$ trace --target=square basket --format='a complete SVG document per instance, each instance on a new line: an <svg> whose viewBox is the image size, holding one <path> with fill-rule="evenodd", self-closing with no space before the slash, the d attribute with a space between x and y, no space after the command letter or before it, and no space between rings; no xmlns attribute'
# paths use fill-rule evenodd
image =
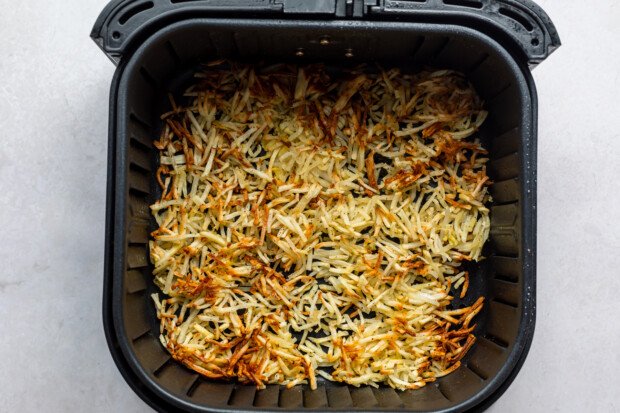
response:
<svg viewBox="0 0 620 413"><path fill-rule="evenodd" d="M144 401L159 411L328 411L375 411L456 412L485 409L505 391L522 365L533 338L536 303L536 181L537 97L530 70L560 45L558 34L546 14L529 0L123 0L110 2L97 21L91 36L118 67L112 83L110 107L105 266L103 308L105 334L113 357L125 380ZM485 254L488 258L472 268L470 296L485 295L487 304L477 319L476 343L457 371L418 390L397 391L388 387L355 387L320 380L316 391L300 385L290 389L273 384L260 391L253 385L209 381L172 360L159 341L159 324L149 295L155 291L148 256L148 240L152 225L149 206L157 198L154 177L158 155L152 144L162 127L159 114L165 112L168 93L179 94L190 83L197 64L219 57L246 61L323 62L335 65L374 61L413 70L424 67L447 68L464 72L484 100L490 117L478 134L489 150L489 175L492 180L491 235Z"/></svg>

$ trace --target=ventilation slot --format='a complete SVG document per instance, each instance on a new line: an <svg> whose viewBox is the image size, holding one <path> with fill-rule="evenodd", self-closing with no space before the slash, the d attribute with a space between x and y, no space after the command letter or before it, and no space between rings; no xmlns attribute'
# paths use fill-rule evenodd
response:
<svg viewBox="0 0 620 413"><path fill-rule="evenodd" d="M475 0L443 0L443 3L447 5L466 7L478 9L482 9L483 5L481 1Z"/></svg>
<svg viewBox="0 0 620 413"><path fill-rule="evenodd" d="M516 203L508 203L503 205L493 205L491 208L491 225L495 230L496 233L505 233L507 230L514 231L514 228L517 223L519 214L519 210Z"/></svg>
<svg viewBox="0 0 620 413"><path fill-rule="evenodd" d="M255 397L257 391L255 386L236 386L230 396L228 403L228 405L233 406L245 407L253 405Z"/></svg>
<svg viewBox="0 0 620 413"><path fill-rule="evenodd" d="M476 376L484 380L492 379L506 362L509 351L504 347L502 347L484 338L480 337L476 342L476 344L466 364L467 369L472 372Z"/></svg>
<svg viewBox="0 0 620 413"><path fill-rule="evenodd" d="M483 384L483 379L469 369L464 366L462 366L443 379L438 381L438 388L445 398L453 403L457 401L466 399L472 395L477 393Z"/></svg>
<svg viewBox="0 0 620 413"><path fill-rule="evenodd" d="M518 200L512 200L508 201L498 202L495 201L493 202L492 207L501 207L518 204ZM512 180L507 180L509 181L502 181L505 182L509 182Z"/></svg>
<svg viewBox="0 0 620 413"><path fill-rule="evenodd" d="M188 386L186 393L187 397L192 397L197 387L199 386L200 382L200 375L196 374L193 379Z"/></svg>
<svg viewBox="0 0 620 413"><path fill-rule="evenodd" d="M132 340L135 341L145 336L150 333L151 330L149 325L149 327L146 327L143 331L136 333L134 337L132 337Z"/></svg>
<svg viewBox="0 0 620 413"><path fill-rule="evenodd" d="M303 405L303 397L301 388L297 387L286 389L285 387L281 389L278 403L278 407L289 409L300 409Z"/></svg>
<svg viewBox="0 0 620 413"><path fill-rule="evenodd" d="M150 9L154 7L154 2L150 1L140 4L139 4L125 12L118 20L119 24L123 25L130 19L140 13Z"/></svg>
<svg viewBox="0 0 620 413"><path fill-rule="evenodd" d="M231 397L233 389L233 385L225 383L210 382L201 379L197 381L195 387L191 391L191 396L196 403L212 406L216 406L218 407L227 405Z"/></svg>
<svg viewBox="0 0 620 413"><path fill-rule="evenodd" d="M234 57L239 55L239 49L233 34L226 32L210 32L210 39L215 48L217 56L228 57Z"/></svg>
<svg viewBox="0 0 620 413"><path fill-rule="evenodd" d="M133 163L131 163L129 168L130 172L128 175L128 184L130 187L130 191L133 190L137 191L143 194L142 196L146 195L148 196L150 192L150 175L149 171L138 165ZM137 216L143 218L145 217L139 216Z"/></svg>
<svg viewBox="0 0 620 413"><path fill-rule="evenodd" d="M154 369L152 373L155 377L159 376L173 361L172 357L169 357L158 366L154 368Z"/></svg>
<svg viewBox="0 0 620 413"><path fill-rule="evenodd" d="M440 57L442 53L446 48L450 42L450 38L447 37L443 39L441 43L433 54L431 58L432 60L436 60Z"/></svg>
<svg viewBox="0 0 620 413"><path fill-rule="evenodd" d="M504 348L508 348L509 344L508 342L494 335L488 334L488 333L483 336L483 338L492 343L500 347Z"/></svg>
<svg viewBox="0 0 620 413"><path fill-rule="evenodd" d="M166 363L153 374L157 379L157 384L167 391L171 394L186 394L196 382L197 378L197 374L193 372L192 373L188 373L187 369L177 362L170 358L170 361Z"/></svg>
<svg viewBox="0 0 620 413"><path fill-rule="evenodd" d="M517 233L513 230L510 229L506 230L492 230L490 240L491 238L491 244L495 249L499 253L505 256L513 258L518 258L519 254L519 239Z"/></svg>
<svg viewBox="0 0 620 413"><path fill-rule="evenodd" d="M135 137L133 135L130 139L130 145L132 149L138 150L142 152L150 153L151 149L150 147Z"/></svg>
<svg viewBox="0 0 620 413"><path fill-rule="evenodd" d="M517 259L519 258L519 254L518 251L502 251L502 256L512 259ZM516 237L515 238L516 240Z"/></svg>
<svg viewBox="0 0 620 413"><path fill-rule="evenodd" d="M388 388L380 388L378 389L373 389L374 394L377 400L380 407L385 407L389 408L402 407L403 403L394 389Z"/></svg>
<svg viewBox="0 0 620 413"><path fill-rule="evenodd" d="M166 49L170 55L171 58L174 62L177 67L180 64L181 60L173 44L169 41L168 40L165 44Z"/></svg>
<svg viewBox="0 0 620 413"><path fill-rule="evenodd" d="M133 269L148 267L147 254L145 250L144 247L128 246L127 251L127 259L128 269Z"/></svg>
<svg viewBox="0 0 620 413"><path fill-rule="evenodd" d="M483 372L474 364L470 362L466 366L470 371L483 380L487 380L488 379L488 375Z"/></svg>
<svg viewBox="0 0 620 413"><path fill-rule="evenodd" d="M520 172L519 165L519 153L512 153L500 158L491 161L489 167L492 173L492 179L495 181L502 181L510 179L518 178Z"/></svg>
<svg viewBox="0 0 620 413"><path fill-rule="evenodd" d="M518 283L518 278L514 278L513 276L502 274L496 274L494 277L495 280L501 281L507 283L515 284Z"/></svg>
<svg viewBox="0 0 620 413"><path fill-rule="evenodd" d="M304 407L308 408L321 409L325 409L328 405L328 401L325 387L321 386L314 390L305 390L303 394L304 398Z"/></svg>
<svg viewBox="0 0 620 413"><path fill-rule="evenodd" d="M131 113L130 116L130 121L135 123L141 127L145 131L150 134L152 129L152 127L149 123L138 117L135 113Z"/></svg>
<svg viewBox="0 0 620 413"><path fill-rule="evenodd" d="M126 277L125 281L126 285L126 289L129 294L133 294L138 293L143 291L147 288L143 274L139 271L128 271Z"/></svg>
<svg viewBox="0 0 620 413"><path fill-rule="evenodd" d="M158 88L158 83L148 71L148 70L143 67L141 67L139 71L142 76L145 80L153 89L157 90Z"/></svg>
<svg viewBox="0 0 620 413"><path fill-rule="evenodd" d="M513 308L518 308L518 304L513 302L511 302L502 297L495 297L491 300L494 302L503 305Z"/></svg>
<svg viewBox="0 0 620 413"><path fill-rule="evenodd" d="M420 389L414 390L408 390L400 392L398 394L403 403L405 408L411 410L418 411L421 405L425 406L429 410L437 411L448 408L452 405L441 391L437 387L437 383L433 384L430 384Z"/></svg>
<svg viewBox="0 0 620 413"><path fill-rule="evenodd" d="M150 172L153 168L152 161L152 153L149 147L143 142L132 135L130 139L130 149L128 154L129 156L130 163L134 164L143 169L149 173L149 178L151 177Z"/></svg>
<svg viewBox="0 0 620 413"><path fill-rule="evenodd" d="M353 401L351 397L351 393L348 387L344 386L331 386L327 388L327 395L329 402L329 406L333 408L347 408L353 406Z"/></svg>
<svg viewBox="0 0 620 413"><path fill-rule="evenodd" d="M515 21L525 28L528 32L532 31L534 27L531 23L526 17L516 10L511 8L501 7L499 9L499 13Z"/></svg>
<svg viewBox="0 0 620 413"><path fill-rule="evenodd" d="M490 191L493 198L493 205L496 206L512 204L519 204L520 192L519 180L515 178L499 181L495 181L495 182Z"/></svg>
<svg viewBox="0 0 620 413"><path fill-rule="evenodd" d="M138 246L142 248L147 248L149 237L149 219L144 219L141 217L136 217L139 219L133 219L129 220L127 227L127 241L130 246ZM136 279L140 279L142 286L144 283L142 274L138 273L135 277Z"/></svg>
<svg viewBox="0 0 620 413"><path fill-rule="evenodd" d="M510 88L512 85L510 83L503 86L496 92L489 97L487 99L488 104L489 103L493 101L499 97L505 92L510 89Z"/></svg>
<svg viewBox="0 0 620 413"><path fill-rule="evenodd" d="M492 159L497 159L519 151L520 145L521 131L519 127L515 127L517 128L512 128L505 132L498 135L493 141L491 146Z"/></svg>
<svg viewBox="0 0 620 413"><path fill-rule="evenodd" d="M453 401L452 400L449 396L445 389L443 388L442 383L440 383L436 385L437 388L444 398L449 401Z"/></svg>
<svg viewBox="0 0 620 413"><path fill-rule="evenodd" d="M416 40L416 43L413 48L411 53L411 57L414 58L415 58L416 55L421 48L425 41L425 37L423 35Z"/></svg>
<svg viewBox="0 0 620 413"><path fill-rule="evenodd" d="M151 212L149 206L150 192L143 192L149 189L140 189L133 187L129 189L129 195L127 204L129 209L131 218L138 221L149 221ZM144 246L142 242L139 248L144 249L145 245Z"/></svg>
<svg viewBox="0 0 620 413"><path fill-rule="evenodd" d="M521 270L521 261L517 258L506 255L496 253L490 258L492 263L493 270L499 273L503 274L508 277L512 277L512 279L517 280L520 278Z"/></svg>
<svg viewBox="0 0 620 413"><path fill-rule="evenodd" d="M268 385L265 389L259 390L256 393L253 405L254 407L267 408L272 408L278 406L279 393L280 385Z"/></svg>
<svg viewBox="0 0 620 413"><path fill-rule="evenodd" d="M351 389L351 396L354 406L358 408L364 408L366 409L376 407L378 406L378 401L370 387L365 387L361 388L357 388Z"/></svg>
<svg viewBox="0 0 620 413"><path fill-rule="evenodd" d="M483 53L475 63L469 68L465 71L468 75L474 74L476 70L481 67L484 62L490 57L487 53Z"/></svg>
<svg viewBox="0 0 620 413"><path fill-rule="evenodd" d="M145 370L151 372L159 370L161 366L170 360L171 358L170 354L165 351L160 343L151 335L147 334L133 341L133 347L134 353ZM146 318L143 315L142 318Z"/></svg>
<svg viewBox="0 0 620 413"><path fill-rule="evenodd" d="M510 178L503 180L495 180L493 181L493 185L518 185L519 181L519 177L512 177L514 178ZM494 200L494 205L498 205L502 203L516 203L519 201L515 199L516 200L508 201L510 202L506 201L499 202ZM517 152L512 152L507 155L502 155L497 159L500 159L505 156L511 155L516 153Z"/></svg>
<svg viewBox="0 0 620 413"><path fill-rule="evenodd" d="M492 287L492 303L498 303L504 306L515 309L519 307L521 300L521 290L518 284L514 282L498 280L497 278L494 278L491 283Z"/></svg>
<svg viewBox="0 0 620 413"><path fill-rule="evenodd" d="M136 173L140 174L146 177L146 178L150 178L150 171L142 166L137 164L138 163L131 162L130 165L130 171Z"/></svg>

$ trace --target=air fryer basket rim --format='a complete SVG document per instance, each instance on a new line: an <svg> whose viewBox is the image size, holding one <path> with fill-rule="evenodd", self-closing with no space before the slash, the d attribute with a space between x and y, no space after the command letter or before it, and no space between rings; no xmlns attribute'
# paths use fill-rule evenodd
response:
<svg viewBox="0 0 620 413"><path fill-rule="evenodd" d="M121 63L113 80L110 104L110 137L109 144L107 217L104 302L104 325L109 346L115 360L124 377L138 394L153 407L183 409L201 411L240 411L233 408L211 408L190 403L171 394L157 384L141 366L130 346L124 330L121 306L123 290L123 282L126 215L125 200L127 165L125 147L125 134L128 110L125 97L128 79L127 74L139 69L140 59L158 40L182 28L209 25L215 27L230 24L232 19L199 18L184 20L170 25L158 31L137 48L133 54ZM532 340L535 318L535 214L524 213L522 217L522 237L523 284L528 287L531 295L523 298L521 310L522 327L506 362L494 378L475 396L464 402L440 411L449 412L470 410L482 405L488 405L502 394L519 370L527 354ZM377 30L413 30L421 32L443 33L476 40L487 44L510 67L517 82L523 102L523 117L520 122L524 130L529 132L529 138L522 148L524 152L521 167L525 174L535 177L535 163L526 163L525 158L535 160L536 144L536 90L530 73L525 65L516 61L511 54L492 38L468 27L432 23L347 21L347 26L372 27ZM341 25L339 21L330 22L306 20L302 22L280 21L283 31L290 25L324 29L326 24ZM521 199L523 204L535 206L535 181L524 183ZM258 28L266 24L273 25L273 20L269 19L242 20L243 25Z"/></svg>

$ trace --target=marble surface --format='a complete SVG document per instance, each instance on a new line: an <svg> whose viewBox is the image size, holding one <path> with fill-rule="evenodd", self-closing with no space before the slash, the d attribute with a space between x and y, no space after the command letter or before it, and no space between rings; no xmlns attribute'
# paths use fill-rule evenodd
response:
<svg viewBox="0 0 620 413"><path fill-rule="evenodd" d="M144 412L150 410L127 386L111 360L102 331L101 312L108 93L114 67L88 37L92 24L107 0L19 1L0 0L0 245L0 357L0 411L41 411ZM620 361L617 349L620 338L620 324L615 318L620 290L620 184L620 4L612 0L539 0L556 24L565 45L534 71L540 102L538 197L538 316L535 338L523 369L507 393L489 410L493 412L620 411Z"/></svg>

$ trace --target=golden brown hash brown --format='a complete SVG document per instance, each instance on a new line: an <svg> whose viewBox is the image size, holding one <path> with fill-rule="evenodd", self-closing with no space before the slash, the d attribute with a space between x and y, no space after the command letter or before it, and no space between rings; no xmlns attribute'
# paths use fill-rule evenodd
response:
<svg viewBox="0 0 620 413"><path fill-rule="evenodd" d="M217 62L196 75L196 84L185 93L191 104L182 108L171 99L172 111L162 116L165 128L155 145L161 154L157 178L163 194L151 208L158 226L149 245L155 281L164 296L153 295L161 325L161 342L178 362L210 378L236 379L262 387L269 383L317 385L317 377L358 386L383 383L398 389L416 389L458 368L462 358L475 341L473 318L483 307L483 296L467 308L451 309L451 290L465 297L470 277L460 266L465 261L478 261L490 230L485 149L472 137L487 116L472 86L458 72L442 71L407 74L395 69L373 73L362 68L332 77L322 65L296 67L283 65L259 67Z"/></svg>

